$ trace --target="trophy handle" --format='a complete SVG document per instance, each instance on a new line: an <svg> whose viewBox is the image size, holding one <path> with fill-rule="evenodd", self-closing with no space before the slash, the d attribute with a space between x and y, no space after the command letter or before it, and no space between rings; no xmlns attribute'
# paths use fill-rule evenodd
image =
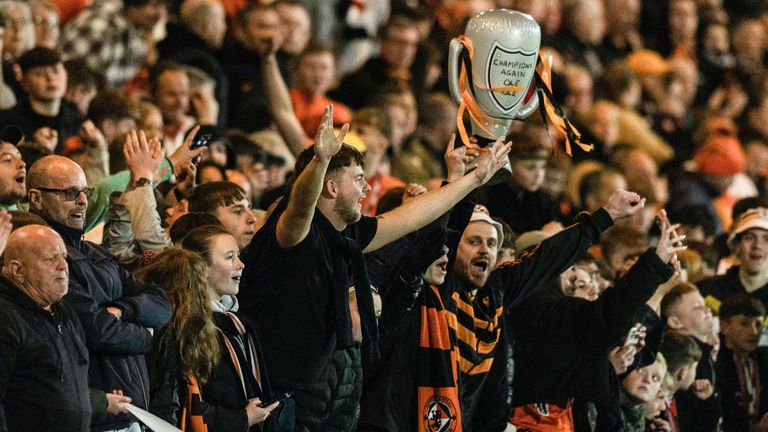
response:
<svg viewBox="0 0 768 432"><path fill-rule="evenodd" d="M464 48L463 44L459 39L455 38L450 42L449 48L448 69L448 83L450 92L453 99L456 104L460 104L462 99L458 81L459 73L459 65L461 54Z"/></svg>
<svg viewBox="0 0 768 432"><path fill-rule="evenodd" d="M535 84L532 79L532 81L529 86L533 88L533 92L528 102L523 104L517 111L515 114L515 118L521 120L526 118L534 112L538 106L539 101L538 99L538 95L535 89Z"/></svg>

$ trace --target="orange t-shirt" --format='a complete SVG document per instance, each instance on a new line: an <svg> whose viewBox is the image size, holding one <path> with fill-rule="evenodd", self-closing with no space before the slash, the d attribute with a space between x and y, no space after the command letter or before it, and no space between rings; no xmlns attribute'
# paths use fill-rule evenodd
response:
<svg viewBox="0 0 768 432"><path fill-rule="evenodd" d="M333 121L334 127L339 127L351 121L351 113L349 109L341 103L324 96L316 97L311 96L295 87L290 90L290 95L294 108L295 114L306 134L311 138L315 137L326 106L333 103Z"/></svg>

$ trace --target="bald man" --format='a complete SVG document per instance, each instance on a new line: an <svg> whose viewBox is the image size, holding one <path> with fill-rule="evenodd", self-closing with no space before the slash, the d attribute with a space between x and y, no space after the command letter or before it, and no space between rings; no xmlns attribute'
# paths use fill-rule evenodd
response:
<svg viewBox="0 0 768 432"><path fill-rule="evenodd" d="M83 170L72 160L59 156L45 156L30 166L27 178L28 199L31 212L41 216L64 240L70 272L68 301L76 311L84 330L90 358L89 386L107 392L122 388L126 396L132 397L134 405L147 409L148 404L149 379L143 355L151 349L152 329L164 326L171 316L170 306L163 290L156 285L142 282L121 266L116 258L99 245L82 240L85 214L92 189L88 187ZM94 424L94 430L139 430L139 425L126 415L104 418L102 423Z"/></svg>
<svg viewBox="0 0 768 432"><path fill-rule="evenodd" d="M8 239L0 283L0 431L88 431L91 423L91 407L88 388L88 357L83 330L73 309L60 299L68 292L69 276L66 247L61 237L52 229L38 225L28 225L13 232ZM0 235L10 230L3 222Z"/></svg>

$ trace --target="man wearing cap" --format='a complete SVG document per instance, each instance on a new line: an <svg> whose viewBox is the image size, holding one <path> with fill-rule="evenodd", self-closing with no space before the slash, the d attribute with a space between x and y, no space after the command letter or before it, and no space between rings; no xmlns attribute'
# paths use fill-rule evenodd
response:
<svg viewBox="0 0 768 432"><path fill-rule="evenodd" d="M414 321L421 324L421 332L399 335L395 348L382 346L383 358L366 377L368 386L361 402L360 431L382 431L412 430L418 424L420 430L430 430L427 421L445 426L448 421L461 421L464 431L493 429L498 423L506 425L508 384L503 350L498 341L503 340L501 320L505 309L511 308L570 266L577 257L597 240L601 232L611 226L613 221L633 214L643 207L644 203L637 194L619 190L612 195L607 206L590 214L582 213L577 223L545 241L513 263L495 268L498 249L503 240L503 227L492 219L484 206L476 206L470 215L453 215L454 220L464 218L465 227L458 244L451 245L450 262L454 263L453 270L439 287L422 285L420 277L412 285L405 284L400 290L412 289L410 312L416 316L403 318L403 327ZM404 392L401 384L388 378L387 370L401 370L415 367L414 378L417 389L411 388ZM405 282L414 278L409 264L394 267L402 271L392 280ZM435 360L449 352L458 357L447 363ZM458 362L458 369L452 372L444 365ZM420 357L419 352L431 351L432 357ZM381 327L382 337L386 342L388 329ZM390 298L384 294L384 312Z"/></svg>
<svg viewBox="0 0 768 432"><path fill-rule="evenodd" d="M768 305L768 209L761 207L747 210L734 224L728 238L728 245L737 259L739 265L732 267L723 275L711 277L698 282L699 287L709 306L717 312L722 301L740 294L746 294L760 300L763 305ZM762 340L761 346L768 345L768 340Z"/></svg>

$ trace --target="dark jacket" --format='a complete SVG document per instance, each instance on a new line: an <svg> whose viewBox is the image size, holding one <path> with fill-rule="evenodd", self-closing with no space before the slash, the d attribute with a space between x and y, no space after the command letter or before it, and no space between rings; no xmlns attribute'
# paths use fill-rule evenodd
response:
<svg viewBox="0 0 768 432"><path fill-rule="evenodd" d="M748 431L755 420L759 420L768 410L768 347L758 347L756 351L750 354L749 357L756 367L759 386L759 403L754 417L750 418L747 407L750 402L748 394L743 394L733 352L725 346L725 342L721 340L721 346L716 363L717 385L717 390L721 397L721 404L723 417L722 432L731 432Z"/></svg>
<svg viewBox="0 0 768 432"><path fill-rule="evenodd" d="M716 315L722 302L727 299L739 295L747 295L761 301L764 306L768 307L768 284L755 290L748 292L739 278L740 266L732 266L725 274L709 277L698 282L697 285L708 306L712 309Z"/></svg>
<svg viewBox="0 0 768 432"><path fill-rule="evenodd" d="M702 356L698 364L696 375L696 379L708 379L716 389L711 397L705 400L700 399L690 390L679 390L674 396L676 403L678 416L677 421L681 431L689 432L715 432L722 418L720 403L721 398L717 390L717 377L711 355L713 347L694 338L702 351Z"/></svg>
<svg viewBox="0 0 768 432"><path fill-rule="evenodd" d="M366 106L369 102L371 97L380 89L390 85L396 86L397 81L389 77L387 73L387 67L384 62L380 57L375 57L370 59L358 70L350 74L343 77L337 88L327 93L329 98L343 103L352 109L357 110Z"/></svg>
<svg viewBox="0 0 768 432"><path fill-rule="evenodd" d="M507 182L484 187L478 193L478 202L485 205L493 216L500 218L510 226L514 232L519 234L534 230L538 230L546 224L553 221L566 222L559 210L559 201L543 191L527 191L518 187L510 186Z"/></svg>
<svg viewBox="0 0 768 432"><path fill-rule="evenodd" d="M467 299L469 288L450 273L440 288L440 295L447 311L457 316L457 320L477 335L490 333L497 342L501 337L501 325L483 327L480 321L499 322L503 310L511 308L538 289L543 288L545 282L566 269L578 255L596 241L602 231L611 226L612 222L608 214L602 208L591 215L581 214L579 223L548 239L533 251L511 265L504 266L493 271L486 285L478 290L472 301ZM384 310L391 301L396 309L405 310L399 327L380 321L382 353L379 375L366 382L367 387L361 403L361 424L376 426L388 431L410 430L418 419L417 380L412 368L418 345L418 334L420 327L420 300L409 306L420 280L415 285L403 282L405 278L394 287L390 287L396 295L385 294ZM502 412L507 409L506 392L497 392L499 380L491 382L490 378L494 369L472 375L460 368L460 400L464 431L487 430L487 426L478 424L478 405L482 399L485 412ZM486 353L482 355L460 341L451 341L458 348L463 363L471 365L490 364L503 359L503 355L497 356L497 349L507 349L504 345L495 345ZM474 314L473 322L456 306L459 300L470 305ZM452 268L454 248L449 256L448 268ZM496 398L481 398L492 393ZM403 378L392 381L393 374Z"/></svg>
<svg viewBox="0 0 768 432"><path fill-rule="evenodd" d="M216 365L207 383L201 386L203 418L210 432L222 431L233 432L249 430L245 407L250 399L259 398L264 402L271 400L271 390L255 332L251 326L241 317L243 323L256 344L258 360L260 367L261 386L251 372L250 363L238 352L238 358L246 376L246 384L247 394L243 394L243 388L223 338L220 333L218 340L221 352L221 359ZM187 396L187 378L183 372L178 353L178 341L174 335L164 333L157 336L150 358L151 386L151 411L170 423L181 427L181 411ZM237 332L231 321L222 313L214 312L215 325L225 333L235 349L239 346Z"/></svg>
<svg viewBox="0 0 768 432"><path fill-rule="evenodd" d="M144 356L152 347L152 337L147 328L161 328L170 319L171 309L164 291L155 284L142 282L122 267L116 258L99 246L81 239L83 232L48 220L49 225L62 236L67 247L70 276L69 293L64 297L75 309L85 332L87 346L90 352L90 364L89 383L90 387L107 392L121 388L125 395L131 397L134 405L146 409L149 401L149 379ZM113 416L105 423L94 424L92 429L97 431L126 427L131 421L127 415ZM122 316L119 320L106 310L109 305L122 309Z"/></svg>
<svg viewBox="0 0 768 432"><path fill-rule="evenodd" d="M669 199L667 202L667 211L673 213L682 209L687 206L696 205L701 205L705 206L715 224L715 233L719 234L723 232L723 228L721 220L714 207L714 199L721 194L710 184L705 179L701 174L694 172L684 171L670 172L669 179Z"/></svg>
<svg viewBox="0 0 768 432"><path fill-rule="evenodd" d="M204 71L216 82L215 95L216 99L219 103L219 116L218 121L221 126L227 126L229 103L229 80L223 66L218 58L218 53L212 48L208 46L206 42L183 25L171 21L167 26L167 37L156 45L161 58L171 60L196 67Z"/></svg>
<svg viewBox="0 0 768 432"><path fill-rule="evenodd" d="M506 316L515 339L515 373L513 385L513 407L561 398L578 398L602 404L609 404L613 397L609 380L611 369L608 356L610 349L620 344L635 321L636 314L653 294L659 285L671 277L673 269L658 258L654 251L648 249L634 266L597 300L593 302L563 295L555 296L540 294L529 299L510 311Z"/></svg>
<svg viewBox="0 0 768 432"><path fill-rule="evenodd" d="M0 275L0 431L30 431L88 432L91 421L91 407L88 385L88 357L83 330L74 311L64 300L51 306L52 314L43 309L7 279Z"/></svg>

